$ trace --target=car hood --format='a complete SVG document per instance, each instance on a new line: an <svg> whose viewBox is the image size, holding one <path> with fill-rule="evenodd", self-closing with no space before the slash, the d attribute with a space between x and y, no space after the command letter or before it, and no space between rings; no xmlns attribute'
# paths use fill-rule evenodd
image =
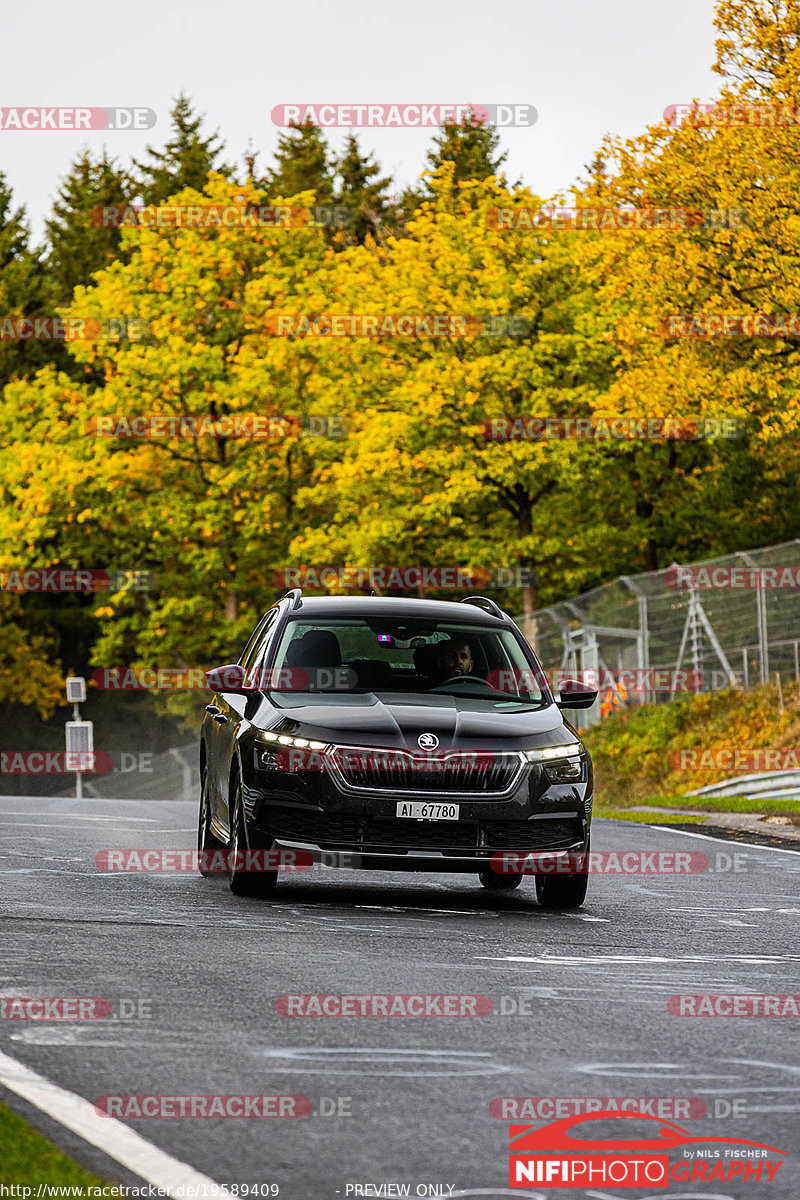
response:
<svg viewBox="0 0 800 1200"><path fill-rule="evenodd" d="M417 739L422 732L436 734L441 747L491 745L504 742L504 748L525 747L571 740L574 735L555 703L541 709L508 700L489 701L444 695L429 696L383 693L379 696L373 693L346 696L328 695L322 701L318 695L273 692L264 698L252 721L256 727L307 736L318 740L357 745L376 745L417 749Z"/></svg>

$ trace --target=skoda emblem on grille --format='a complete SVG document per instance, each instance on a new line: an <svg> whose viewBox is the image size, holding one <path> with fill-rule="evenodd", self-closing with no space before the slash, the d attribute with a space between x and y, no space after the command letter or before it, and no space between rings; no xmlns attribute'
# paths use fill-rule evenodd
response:
<svg viewBox="0 0 800 1200"><path fill-rule="evenodd" d="M439 745L439 740L437 736L431 733L427 732L419 735L418 740L418 746L422 749L436 749Z"/></svg>

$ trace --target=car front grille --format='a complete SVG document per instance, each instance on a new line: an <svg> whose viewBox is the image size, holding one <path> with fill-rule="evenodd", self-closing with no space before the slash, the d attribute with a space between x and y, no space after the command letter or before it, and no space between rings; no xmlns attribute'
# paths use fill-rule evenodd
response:
<svg viewBox="0 0 800 1200"><path fill-rule="evenodd" d="M482 751L413 752L402 750L339 746L327 753L326 759L331 775L342 791L388 794L451 795L472 795L483 798L508 794L517 783L524 766L519 754Z"/></svg>
<svg viewBox="0 0 800 1200"><path fill-rule="evenodd" d="M369 816L329 814L311 811L284 810L268 814L269 832L277 839L318 845L325 849L350 849L399 852L428 849L455 853L492 850L515 850L522 851L566 849L583 839L582 823L578 817L556 817L525 821L447 822L373 818Z"/></svg>

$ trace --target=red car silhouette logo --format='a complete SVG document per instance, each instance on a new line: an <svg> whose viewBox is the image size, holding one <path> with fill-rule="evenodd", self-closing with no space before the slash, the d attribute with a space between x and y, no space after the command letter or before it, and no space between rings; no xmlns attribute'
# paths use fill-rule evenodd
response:
<svg viewBox="0 0 800 1200"><path fill-rule="evenodd" d="M555 1151L581 1154L590 1151L667 1151L680 1146L694 1144L723 1143L756 1147L783 1154L781 1150L767 1144L741 1139L691 1134L683 1128L644 1114L614 1111L602 1111L597 1113L572 1116L539 1128L518 1124L510 1126L511 1151L516 1154L531 1152ZM659 1127L658 1135L652 1138L592 1139L571 1136L570 1131L574 1126L607 1119L648 1121Z"/></svg>

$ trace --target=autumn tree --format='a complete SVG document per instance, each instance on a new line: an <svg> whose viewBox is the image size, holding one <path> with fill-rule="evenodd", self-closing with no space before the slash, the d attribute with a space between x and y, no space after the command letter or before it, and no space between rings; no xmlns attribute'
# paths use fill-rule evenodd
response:
<svg viewBox="0 0 800 1200"><path fill-rule="evenodd" d="M307 436L300 419L315 412L315 377L301 347L264 334L267 313L322 274L328 250L317 228L150 229L140 226L123 230L124 259L98 275L95 285L77 289L72 312L91 319L112 312L132 321L121 337L69 343L72 356L103 382L76 383L50 369L8 388L0 424L0 471L17 504L3 511L0 544L26 561L56 561L153 572L156 583L151 591L101 594L91 600L98 627L93 660L96 665L135 662L204 667L237 654L257 614L269 605L274 594L272 571L285 565L287 540L304 525L295 503L297 489L312 482L318 459L332 452L328 438ZM223 420L219 433L209 425L200 434L175 425L153 438L95 436L101 418L130 420L137 415ZM246 413L276 420L262 440L231 436L223 421ZM232 204L241 192L216 175L203 195L189 191L179 194L180 202ZM261 203L265 197L250 188L243 202ZM24 456L15 451L21 440L27 443Z"/></svg>
<svg viewBox="0 0 800 1200"><path fill-rule="evenodd" d="M597 554L606 531L593 503L593 460L586 447L567 442L549 444L491 439L495 421L508 430L516 417L588 414L606 378L608 354L583 333L584 309L591 299L569 265L569 247L537 235L515 240L492 228L492 212L511 198L496 182L466 183L454 201L451 165L443 166L433 182L435 202L417 215L406 238L391 241L385 252L360 246L338 256L334 288L343 309L377 313L458 314L470 319L470 336L341 338L320 341L315 353L333 381L329 404L344 404L352 427L343 455L302 498L309 507L306 530L293 544L299 561L392 565L443 563L526 568L530 582L521 591L528 617L540 603L534 572L544 578L544 598L556 587L577 586L585 577L587 557ZM559 513L579 511L580 519L564 522ZM538 203L529 193L520 193L519 202ZM606 538L606 565L614 559Z"/></svg>
<svg viewBox="0 0 800 1200"><path fill-rule="evenodd" d="M623 413L732 417L741 422L741 438L705 446L641 447L628 453L629 482L639 493L630 532L648 551L646 566L662 565L681 546L685 553L721 553L797 535L797 523L786 516L797 509L800 352L796 338L752 335L723 337L668 335L696 317L701 335L707 317L797 313L800 300L800 204L798 200L800 133L793 116L800 56L797 46L800 11L798 3L763 0L759 4L721 3L717 11L717 70L726 81L717 102L724 113L739 104L771 105L771 123L730 124L707 116L698 108L681 124L666 121L625 142L609 139L603 149L607 172L595 176L580 201L598 206L652 208L697 214L685 229L617 230L578 235L585 270L595 278L607 336L617 347L617 367L608 402ZM743 483L749 503L742 504Z"/></svg>

